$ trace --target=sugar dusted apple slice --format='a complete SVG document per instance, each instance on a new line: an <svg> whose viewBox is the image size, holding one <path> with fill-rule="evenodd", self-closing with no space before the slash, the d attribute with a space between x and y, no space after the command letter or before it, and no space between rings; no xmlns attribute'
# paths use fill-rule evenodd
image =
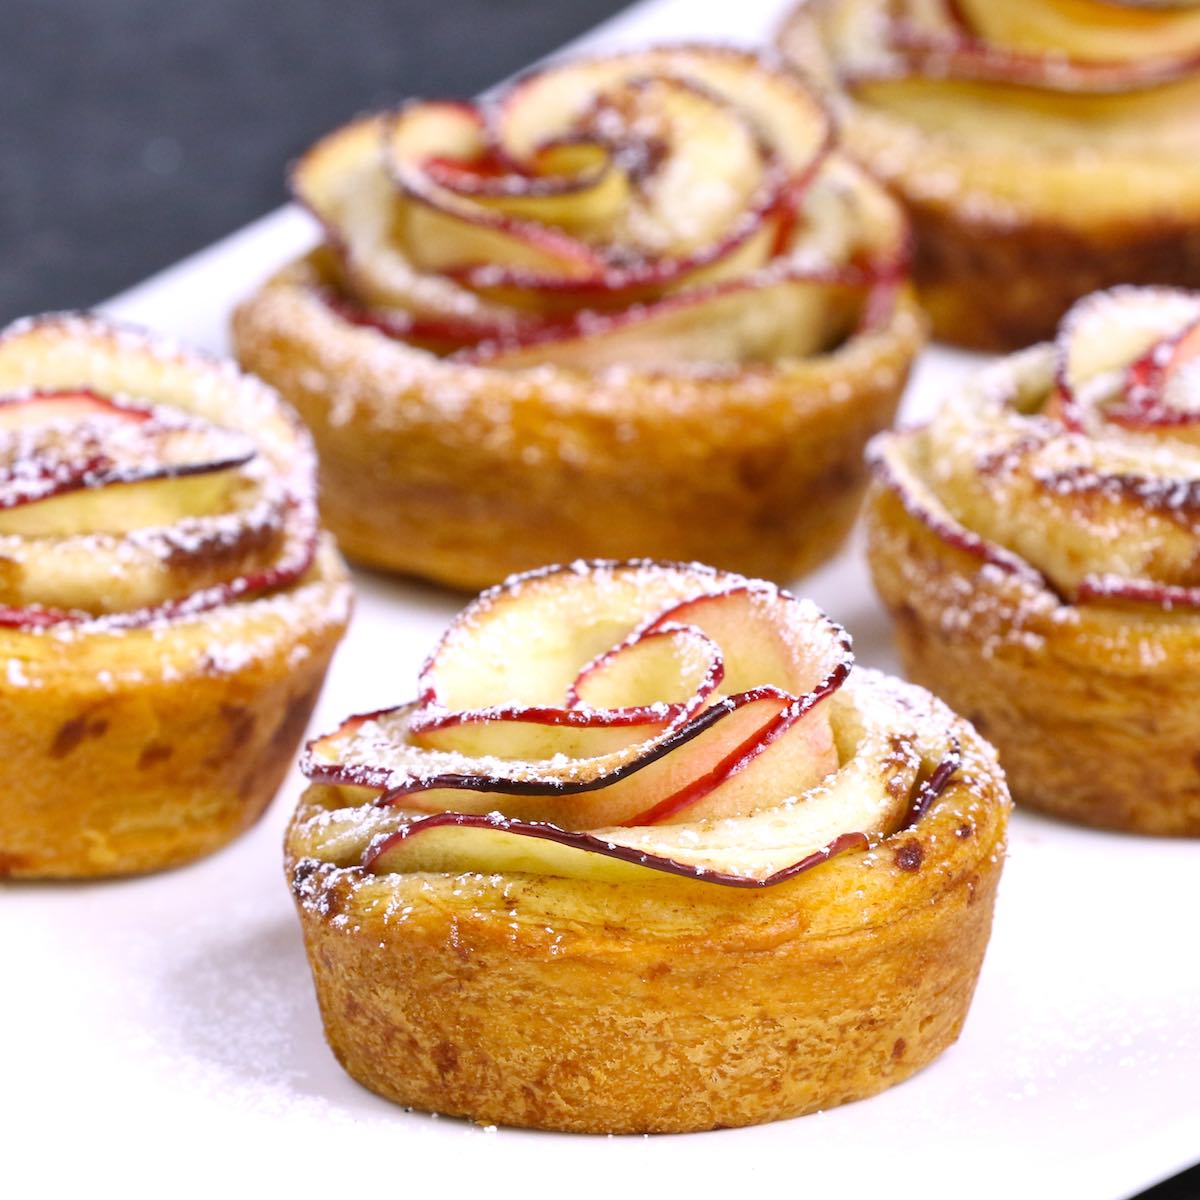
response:
<svg viewBox="0 0 1200 1200"><path fill-rule="evenodd" d="M500 705L470 712L416 714L411 726L413 741L427 748L474 757L485 756L522 761L546 760L560 754L574 759L603 757L647 741L677 727L700 709L722 679L723 664L719 648L696 629L668 628L639 634L585 667L571 689L565 705Z"/></svg>
<svg viewBox="0 0 1200 1200"><path fill-rule="evenodd" d="M422 668L418 688L421 705L431 713L485 710L501 704L540 706L561 703L585 666L624 642L639 624L638 614L645 614L646 622L686 598L727 590L736 577L697 566L666 569L651 563L581 563L518 575L479 596L452 622Z"/></svg>
<svg viewBox="0 0 1200 1200"><path fill-rule="evenodd" d="M455 321L486 314L486 307L447 279L419 273L407 256L404 242L398 235L405 217L405 196L385 167L384 140L390 126L390 113L360 118L321 139L300 158L291 171L290 186L297 201L311 212L322 227L342 274L353 281L353 294L362 302ZM448 117L444 126L461 132L462 124ZM475 112L470 106L447 104L442 108Z"/></svg>
<svg viewBox="0 0 1200 1200"><path fill-rule="evenodd" d="M719 240L762 191L772 187L770 154L737 109L690 81L668 77L633 79L598 97L585 127L601 134L610 129L619 152L630 158L632 179L629 203L609 231L609 239L625 253L644 257L679 256Z"/></svg>
<svg viewBox="0 0 1200 1200"><path fill-rule="evenodd" d="M538 269L569 275L603 270L603 259L580 240L547 224L476 203L460 192L440 186L425 168L428 159L484 153L482 119L474 107L440 103L419 103L408 106L384 121L382 151L386 170L399 191L394 220L408 260L421 271L437 273L482 263Z"/></svg>
<svg viewBox="0 0 1200 1200"><path fill-rule="evenodd" d="M1129 368L1124 381L1124 393L1121 400L1106 410L1106 418L1129 429L1146 432L1168 431L1173 438L1200 442L1200 316L1196 321L1174 334L1158 342Z"/></svg>
<svg viewBox="0 0 1200 1200"><path fill-rule="evenodd" d="M847 764L824 784L790 801L754 813L673 825L569 831L544 823L518 821L504 815L449 813L414 818L397 831L382 833L367 846L362 863L373 872L525 872L613 882L644 882L654 872L735 887L764 887L781 883L839 853L867 847L875 839L904 825L917 801L926 808L953 775L953 765L946 756L935 766L915 744L892 746L879 718L895 701L886 701L868 716L868 726ZM926 769L927 786L919 784Z"/></svg>
<svg viewBox="0 0 1200 1200"><path fill-rule="evenodd" d="M619 167L610 146L581 136L540 147L527 163L519 163L496 151L471 159L458 159L440 155L417 165L435 186L487 209L517 218L558 226L581 235L609 228L628 203L630 184L628 173Z"/></svg>
<svg viewBox="0 0 1200 1200"><path fill-rule="evenodd" d="M0 533L42 536L124 531L170 524L184 516L223 511L237 482L237 470L255 458L254 446L247 437L195 420L180 423L145 408L116 403L92 393L47 392L0 400Z"/></svg>
<svg viewBox="0 0 1200 1200"><path fill-rule="evenodd" d="M734 887L761 887L781 883L843 851L868 848L871 840L860 832L838 834L830 841L813 846L808 842L791 845L781 857L788 859L778 870L761 875L701 865L694 861L695 847L683 846L684 858L671 858L672 844L656 844L663 853L623 844L604 831L595 834L567 831L548 824L518 821L495 814L478 816L446 812L417 821L380 843L363 863L374 874L427 872L523 873L585 879L601 882L644 882L653 872Z"/></svg>
<svg viewBox="0 0 1200 1200"><path fill-rule="evenodd" d="M1122 287L1090 295L1076 304L1062 322L1056 343L1057 367L1057 395L1054 400L1064 421L1073 428L1094 429L1112 413L1126 411L1129 385L1138 385L1139 364L1151 355L1150 367L1158 350L1200 321L1200 297L1169 289L1138 289ZM1182 346L1177 370L1182 368L1192 351ZM1159 384L1164 387L1167 361Z"/></svg>
<svg viewBox="0 0 1200 1200"><path fill-rule="evenodd" d="M501 97L497 125L503 144L518 158L566 132L586 115L598 96L630 80L658 78L680 79L734 104L781 157L790 175L807 175L830 148L831 119L820 103L786 69L772 69L752 54L727 48L700 45L660 48L579 61L534 72L518 82Z"/></svg>
<svg viewBox="0 0 1200 1200"><path fill-rule="evenodd" d="M225 399L227 380L217 371L192 379L183 354L147 349L135 333L126 336L83 317L35 319L13 328L3 339L5 377L0 392L0 547L6 568L0 583L0 627L18 630L103 622L106 628L133 628L207 610L291 584L313 564L317 546L315 506L294 492L290 480L302 478L307 465L290 416L261 401L250 385L244 389L244 408ZM299 446L294 464L279 448Z"/></svg>
<svg viewBox="0 0 1200 1200"><path fill-rule="evenodd" d="M312 744L304 767L312 779L337 786L372 786L384 793L380 802L425 811L486 812L498 808L518 820L553 821L565 829L682 819L684 813L750 811L800 793L837 768L838 757L822 702L835 693L850 668L847 638L814 608L768 586L696 568L594 564L520 578L480 599L453 625L423 671L420 703L352 722ZM738 659L738 691L718 698L713 690L730 682L730 657Z"/></svg>
<svg viewBox="0 0 1200 1200"><path fill-rule="evenodd" d="M552 821L568 829L674 819L702 800L717 808L722 787L742 793L740 776L783 730L811 720L813 732L793 745L811 745L817 757L805 762L802 774L781 779L776 792L757 796L765 804L818 781L837 765L826 723L811 711L820 696L803 705L775 689L763 689L714 703L693 719L619 751L584 759L557 758L529 763L498 756L479 758L415 747L407 725L413 709L404 707L369 721L347 736L344 730L312 743L304 768L311 779L339 786L375 786L384 790L383 802L426 812L448 810L483 813L499 809L523 820Z"/></svg>

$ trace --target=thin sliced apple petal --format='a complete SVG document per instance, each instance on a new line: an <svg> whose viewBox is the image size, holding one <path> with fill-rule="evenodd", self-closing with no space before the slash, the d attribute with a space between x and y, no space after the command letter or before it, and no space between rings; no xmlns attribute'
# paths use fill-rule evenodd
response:
<svg viewBox="0 0 1200 1200"><path fill-rule="evenodd" d="M608 755L645 742L678 725L701 707L720 681L723 668L718 648L695 629L671 628L637 636L585 667L573 687L566 707L501 707L464 713L427 706L416 711L409 726L411 739L420 746L466 756L540 762L557 758L589 759Z"/></svg>
<svg viewBox="0 0 1200 1200"><path fill-rule="evenodd" d="M543 762L556 758L587 760L615 755L661 735L666 729L678 724L682 715L681 706L662 706L659 710L631 710L614 719L587 709L498 708L491 712L473 712L464 719L457 714L434 713L437 724L412 725L409 732L414 744L430 749L471 758L526 763Z"/></svg>
<svg viewBox="0 0 1200 1200"><path fill-rule="evenodd" d="M1197 59L1189 55L1126 61L1093 61L1000 48L975 39L908 37L901 35L893 39L905 65L899 73L890 70L858 72L850 77L856 88L902 84L907 80L925 79L934 86L943 80L1033 89L1060 93L1067 97L1117 97L1181 81L1196 71Z"/></svg>
<svg viewBox="0 0 1200 1200"><path fill-rule="evenodd" d="M550 820L572 829L627 822L648 807L656 806L745 755L794 701L773 688L720 701L686 722L636 745L591 759L557 759L546 762L522 762L504 758L475 758L418 748L407 737L406 725L415 709L407 706L361 726L350 740L339 744L322 741L304 766L310 778L321 783L362 785L381 778L380 768L386 770L382 802L432 812L451 810L484 813L497 807L522 820Z"/></svg>
<svg viewBox="0 0 1200 1200"><path fill-rule="evenodd" d="M875 479L898 499L906 512L942 542L1006 574L1011 574L1038 588L1046 587L1046 578L1025 559L993 540L982 536L960 522L925 482L922 472L915 469L905 448L915 440L911 435L874 441L868 445L867 459Z"/></svg>
<svg viewBox="0 0 1200 1200"><path fill-rule="evenodd" d="M598 657L583 667L569 690L566 703L572 708L613 711L634 708L693 705L697 697L706 698L725 678L725 665L719 645L702 631L686 624L664 623L639 631L620 645Z"/></svg>
<svg viewBox="0 0 1200 1200"><path fill-rule="evenodd" d="M407 258L420 269L434 274L483 263L538 269L569 274L588 273L603 268L603 262L587 245L561 230L486 207L456 191L439 185L425 167L428 160L446 156L467 158L485 153L486 144L482 120L475 109L443 104L411 104L383 123L383 163L399 191L392 230L399 236Z"/></svg>
<svg viewBox="0 0 1200 1200"><path fill-rule="evenodd" d="M429 817L378 843L362 865L375 874L430 872L447 873L521 873L615 883L643 883L655 873L733 887L762 888L785 882L843 852L868 849L870 840L864 833L846 833L784 866L774 874L761 877L720 871L628 848L588 833L566 831L549 824L523 822L498 816L445 813Z"/></svg>
<svg viewBox="0 0 1200 1200"><path fill-rule="evenodd" d="M678 624L696 628L722 650L725 664L723 683L726 691L734 693L769 684L798 697L816 690L839 667L850 647L844 637L829 637L829 629L814 619L814 610L787 594L771 587L744 585L691 598L667 609L648 626L650 631Z"/></svg>
<svg viewBox="0 0 1200 1200"><path fill-rule="evenodd" d="M1125 604L1138 607L1150 606L1167 611L1200 609L1200 587L1189 587L1164 583L1151 579L1132 579L1116 575L1090 574L1081 581L1076 598L1079 603L1091 602Z"/></svg>
<svg viewBox="0 0 1200 1200"><path fill-rule="evenodd" d="M81 424L93 418L105 418L122 423L141 424L153 419L154 411L149 408L115 400L92 390L72 389L68 391L40 391L0 397L0 435L13 431L55 423Z"/></svg>
<svg viewBox="0 0 1200 1200"><path fill-rule="evenodd" d="M839 759L830 722L823 708L814 712L796 703L783 712L769 728L743 746L716 769L628 821L633 825L658 825L745 816L801 796L839 768Z"/></svg>
<svg viewBox="0 0 1200 1200"><path fill-rule="evenodd" d="M0 478L0 535L61 538L83 535L132 533L139 530L167 528L199 517L217 515L230 511L232 498L239 488L240 478L234 466L213 465L206 470L177 475L165 468L140 480L116 478L88 473L60 486L53 494L33 495L23 492L18 500Z"/></svg>
<svg viewBox="0 0 1200 1200"><path fill-rule="evenodd" d="M520 311L531 310L559 320L583 307L601 313L625 309L632 305L649 303L682 291L739 279L769 266L795 215L786 190L781 184L764 193L757 204L743 213L723 235L687 254L636 258L631 262L606 264L601 270L572 276L489 265L448 272L449 276L486 301Z"/></svg>
<svg viewBox="0 0 1200 1200"><path fill-rule="evenodd" d="M1106 410L1105 415L1108 420L1132 430L1147 432L1167 432L1174 439L1200 441L1200 318L1180 332L1158 342L1129 368L1125 378L1123 398Z"/></svg>
<svg viewBox="0 0 1200 1200"><path fill-rule="evenodd" d="M488 315L498 320L505 314L487 310L477 298L448 279L419 273L408 258L400 236L407 201L385 168L384 141L391 114L380 114L361 118L333 132L315 144L293 167L289 183L296 200L313 214L324 230L326 242L335 252L354 295L364 304L457 320L467 317ZM444 108L475 113L471 106L448 104Z"/></svg>
<svg viewBox="0 0 1200 1200"><path fill-rule="evenodd" d="M383 838L367 849L363 865L377 873L431 871L488 873L514 871L605 881L645 881L647 869L737 886L769 886L827 859L829 847L865 849L873 839L893 830L909 811L910 796L883 777L892 764L874 738L825 786L810 790L803 798L747 816L654 827L594 829L586 833L490 813L448 812L413 821L407 828Z"/></svg>
<svg viewBox="0 0 1200 1200"><path fill-rule="evenodd" d="M519 170L520 163L501 173L473 172L471 161L439 157L419 164L434 186L490 211L526 221L557 226L593 241L598 239L617 222L629 202L631 186L627 173L618 166L610 148L593 140L580 139L540 148L527 170Z"/></svg>
<svg viewBox="0 0 1200 1200"><path fill-rule="evenodd" d="M600 96L586 127L609 137L619 152L633 156L636 164L629 205L611 231L610 240L617 248L646 257L681 256L720 240L768 184L769 151L733 105L689 81L671 77L637 77Z"/></svg>
<svg viewBox="0 0 1200 1200"><path fill-rule="evenodd" d="M1200 55L1200 15L1192 6L1122 3L1116 0L975 0L953 0L957 15L975 35L995 49L1004 48L1033 55L1058 56L1082 62L1135 64L1149 58L1182 59Z"/></svg>
<svg viewBox="0 0 1200 1200"><path fill-rule="evenodd" d="M89 394L50 392L0 400L0 532L68 535L78 532L118 532L169 524L181 518L221 511L237 477L235 472L255 457L255 446L249 437L196 420L159 419L153 410L120 405ZM112 485L126 485L118 492L108 492Z"/></svg>
<svg viewBox="0 0 1200 1200"><path fill-rule="evenodd" d="M669 77L696 84L742 112L761 138L781 156L791 174L806 174L830 147L832 119L815 96L789 70L773 67L749 52L714 46L669 46L573 62L537 71L514 84L499 99L496 126L501 143L518 157L529 155L536 147L568 132L588 110L597 96L631 79Z"/></svg>
<svg viewBox="0 0 1200 1200"><path fill-rule="evenodd" d="M265 595L290 586L308 572L316 558L319 540L314 513L312 519L299 520L275 564L180 596L134 609L92 611L77 608L67 609L48 605L0 606L0 627L32 630L61 626L76 626L100 623L106 631L146 627L159 621L184 619L236 601Z"/></svg>
<svg viewBox="0 0 1200 1200"><path fill-rule="evenodd" d="M619 365L635 369L669 370L688 365L749 365L810 357L826 351L852 330L862 309L865 288L830 277L793 275L776 278L751 278L714 285L613 315L583 314L571 327L555 328L525 344L500 342L462 354L461 360L514 370L548 364L592 372Z"/></svg>
<svg viewBox="0 0 1200 1200"><path fill-rule="evenodd" d="M1082 429L1095 429L1110 407L1123 405L1130 367L1167 340L1200 321L1200 295L1164 288L1119 287L1090 295L1077 303L1063 319L1056 342L1058 400L1067 425Z"/></svg>
<svg viewBox="0 0 1200 1200"><path fill-rule="evenodd" d="M650 562L617 563L592 561L540 570L516 577L479 595L450 625L422 669L418 690L423 703L461 712L509 704L543 707L561 704L584 667L626 640L635 629L684 599L727 590L744 582L739 576L694 565L667 568ZM812 604L802 604L798 617L823 622L839 640L841 632Z"/></svg>

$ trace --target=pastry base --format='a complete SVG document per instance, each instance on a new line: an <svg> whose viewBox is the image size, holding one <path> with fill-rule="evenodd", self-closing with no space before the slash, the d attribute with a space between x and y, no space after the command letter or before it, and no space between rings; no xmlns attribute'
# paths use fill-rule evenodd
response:
<svg viewBox="0 0 1200 1200"><path fill-rule="evenodd" d="M262 815L290 765L349 615L350 591L345 569L329 541L308 576L280 595L230 605L195 617L111 633L80 631L61 635L0 629L0 877L44 879L128 875L182 864L225 845Z"/></svg>
<svg viewBox="0 0 1200 1200"><path fill-rule="evenodd" d="M833 554L856 517L865 481L861 450L872 432L890 423L924 330L907 292L886 329L852 339L833 354L784 366L719 373L676 375L624 372L598 376L546 367L513 372L448 364L336 315L314 291L324 281L312 257L285 269L235 313L233 335L240 362L276 387L310 425L319 449L323 516L347 555L367 564L473 590L544 563L582 558L697 560L757 577L789 581Z"/></svg>
<svg viewBox="0 0 1200 1200"><path fill-rule="evenodd" d="M893 618L896 639L908 677L935 693L968 719L998 748L1016 802L1073 822L1120 831L1179 836L1200 835L1200 614L1066 605L1035 584L991 567L952 545L914 516L890 487L874 483L866 505L869 557L876 588Z"/></svg>
<svg viewBox="0 0 1200 1200"><path fill-rule="evenodd" d="M913 221L916 244L914 275L920 299L930 318L936 339L980 351L1007 352L1053 338L1063 315L1080 297L1121 284L1151 284L1200 289L1200 230L1194 222L1159 220L1139 226L1101 230L1073 229L1068 223L1038 222L997 226L974 220L964 214L899 193Z"/></svg>
<svg viewBox="0 0 1200 1200"><path fill-rule="evenodd" d="M1008 794L992 758L975 758L977 771L960 774L915 829L895 835L871 851L841 856L786 884L755 893L678 880L636 887L521 875L377 876L291 855L288 864L329 1044L347 1071L367 1087L400 1104L496 1124L591 1133L686 1132L778 1120L860 1099L904 1080L942 1052L960 1033L987 943L1002 860ZM961 739L978 746L978 738L964 725Z"/></svg>

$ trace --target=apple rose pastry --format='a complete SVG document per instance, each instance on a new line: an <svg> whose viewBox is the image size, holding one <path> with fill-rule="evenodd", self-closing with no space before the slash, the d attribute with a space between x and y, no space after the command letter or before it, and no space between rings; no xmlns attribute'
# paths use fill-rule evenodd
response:
<svg viewBox="0 0 1200 1200"><path fill-rule="evenodd" d="M319 142L295 167L292 188L325 229L325 245L272 280L234 316L234 338L242 362L284 392L313 429L321 458L323 510L346 551L365 563L476 588L517 571L579 556L697 558L775 578L794 577L833 552L854 518L866 479L860 455L868 435L889 423L922 331L904 277L907 249L905 220L894 201L833 147L831 123L821 104L792 77L743 52L677 46L558 66L519 82L487 106L424 102L356 121Z"/></svg>
<svg viewBox="0 0 1200 1200"><path fill-rule="evenodd" d="M782 1119L871 1095L918 1071L958 1036L986 949L1009 803L993 750L967 724L922 690L852 666L848 637L814 606L764 583L698 566L580 563L516 577L470 604L426 662L416 702L352 719L310 745L303 766L311 781L286 838L287 865L330 1044L345 1068L364 1085L402 1104L492 1123L589 1132L688 1131Z"/></svg>
<svg viewBox="0 0 1200 1200"><path fill-rule="evenodd" d="M998 747L1017 801L1086 824L1155 834L1200 835L1200 381L1200 293L1124 288L1086 298L1068 314L1055 345L1043 345L995 364L923 428L881 436L871 447L877 477L868 503L870 554L876 584L895 621L907 672L972 720Z"/></svg>
<svg viewBox="0 0 1200 1200"><path fill-rule="evenodd" d="M349 585L336 551L317 531L311 442L297 420L271 390L219 363L156 346L146 336L87 317L55 316L18 323L0 335L0 875L37 878L128 874L178 864L221 846L261 815L289 764L348 616Z"/></svg>
<svg viewBox="0 0 1200 1200"><path fill-rule="evenodd" d="M1200 287L1200 5L1193 0L810 0L796 11L781 33L781 45L795 64L837 94L847 146L901 197L914 221L917 245L913 275L938 337L980 349L1012 350L1052 337L1058 321L1077 298L1122 283Z"/></svg>

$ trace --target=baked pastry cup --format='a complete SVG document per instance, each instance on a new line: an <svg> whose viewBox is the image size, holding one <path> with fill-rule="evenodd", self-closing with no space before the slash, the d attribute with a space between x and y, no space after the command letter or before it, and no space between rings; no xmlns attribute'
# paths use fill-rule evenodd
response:
<svg viewBox="0 0 1200 1200"><path fill-rule="evenodd" d="M1155 834L1200 836L1200 294L1128 287L1086 298L1066 318L1056 344L1039 346L987 368L924 428L883 435L870 447L876 475L867 504L870 561L876 585L893 618L907 673L962 712L998 747L1017 802L1090 825Z"/></svg>
<svg viewBox="0 0 1200 1200"><path fill-rule="evenodd" d="M153 342L143 334L84 316L51 316L18 323L0 335L0 877L37 878L121 875L183 863L226 843L263 813L291 760L349 614L350 584L331 542L317 531L312 444L297 419L270 389L223 364Z"/></svg>
<svg viewBox="0 0 1200 1200"><path fill-rule="evenodd" d="M517 571L581 556L699 559L773 578L792 578L833 553L854 520L866 480L860 454L869 434L889 424L923 330L906 284L907 228L897 204L834 147L825 109L796 80L744 52L675 46L554 67L518 83L488 106L423 102L351 123L314 146L293 171L293 190L324 227L324 246L278 274L234 315L238 358L292 401L314 432L321 460L322 509L348 555L372 565L474 589Z"/></svg>
<svg viewBox="0 0 1200 1200"><path fill-rule="evenodd" d="M914 277L938 338L983 350L1013 350L1050 337L1070 304L1087 294L1122 283L1200 287L1200 8L1189 3L1151 4L1125 0L811 0L794 11L779 39L789 60L830 90L848 148L902 199L915 225Z"/></svg>
<svg viewBox="0 0 1200 1200"><path fill-rule="evenodd" d="M401 1104L491 1123L585 1132L680 1132L782 1119L868 1096L911 1076L958 1037L984 954L1003 857L1008 795L992 749L963 721L922 690L853 666L847 636L814 606L764 583L702 567L582 562L514 578L470 604L426 662L416 703L353 718L309 746L303 766L311 781L286 837L286 859L328 1039L344 1068L365 1086Z"/></svg>

